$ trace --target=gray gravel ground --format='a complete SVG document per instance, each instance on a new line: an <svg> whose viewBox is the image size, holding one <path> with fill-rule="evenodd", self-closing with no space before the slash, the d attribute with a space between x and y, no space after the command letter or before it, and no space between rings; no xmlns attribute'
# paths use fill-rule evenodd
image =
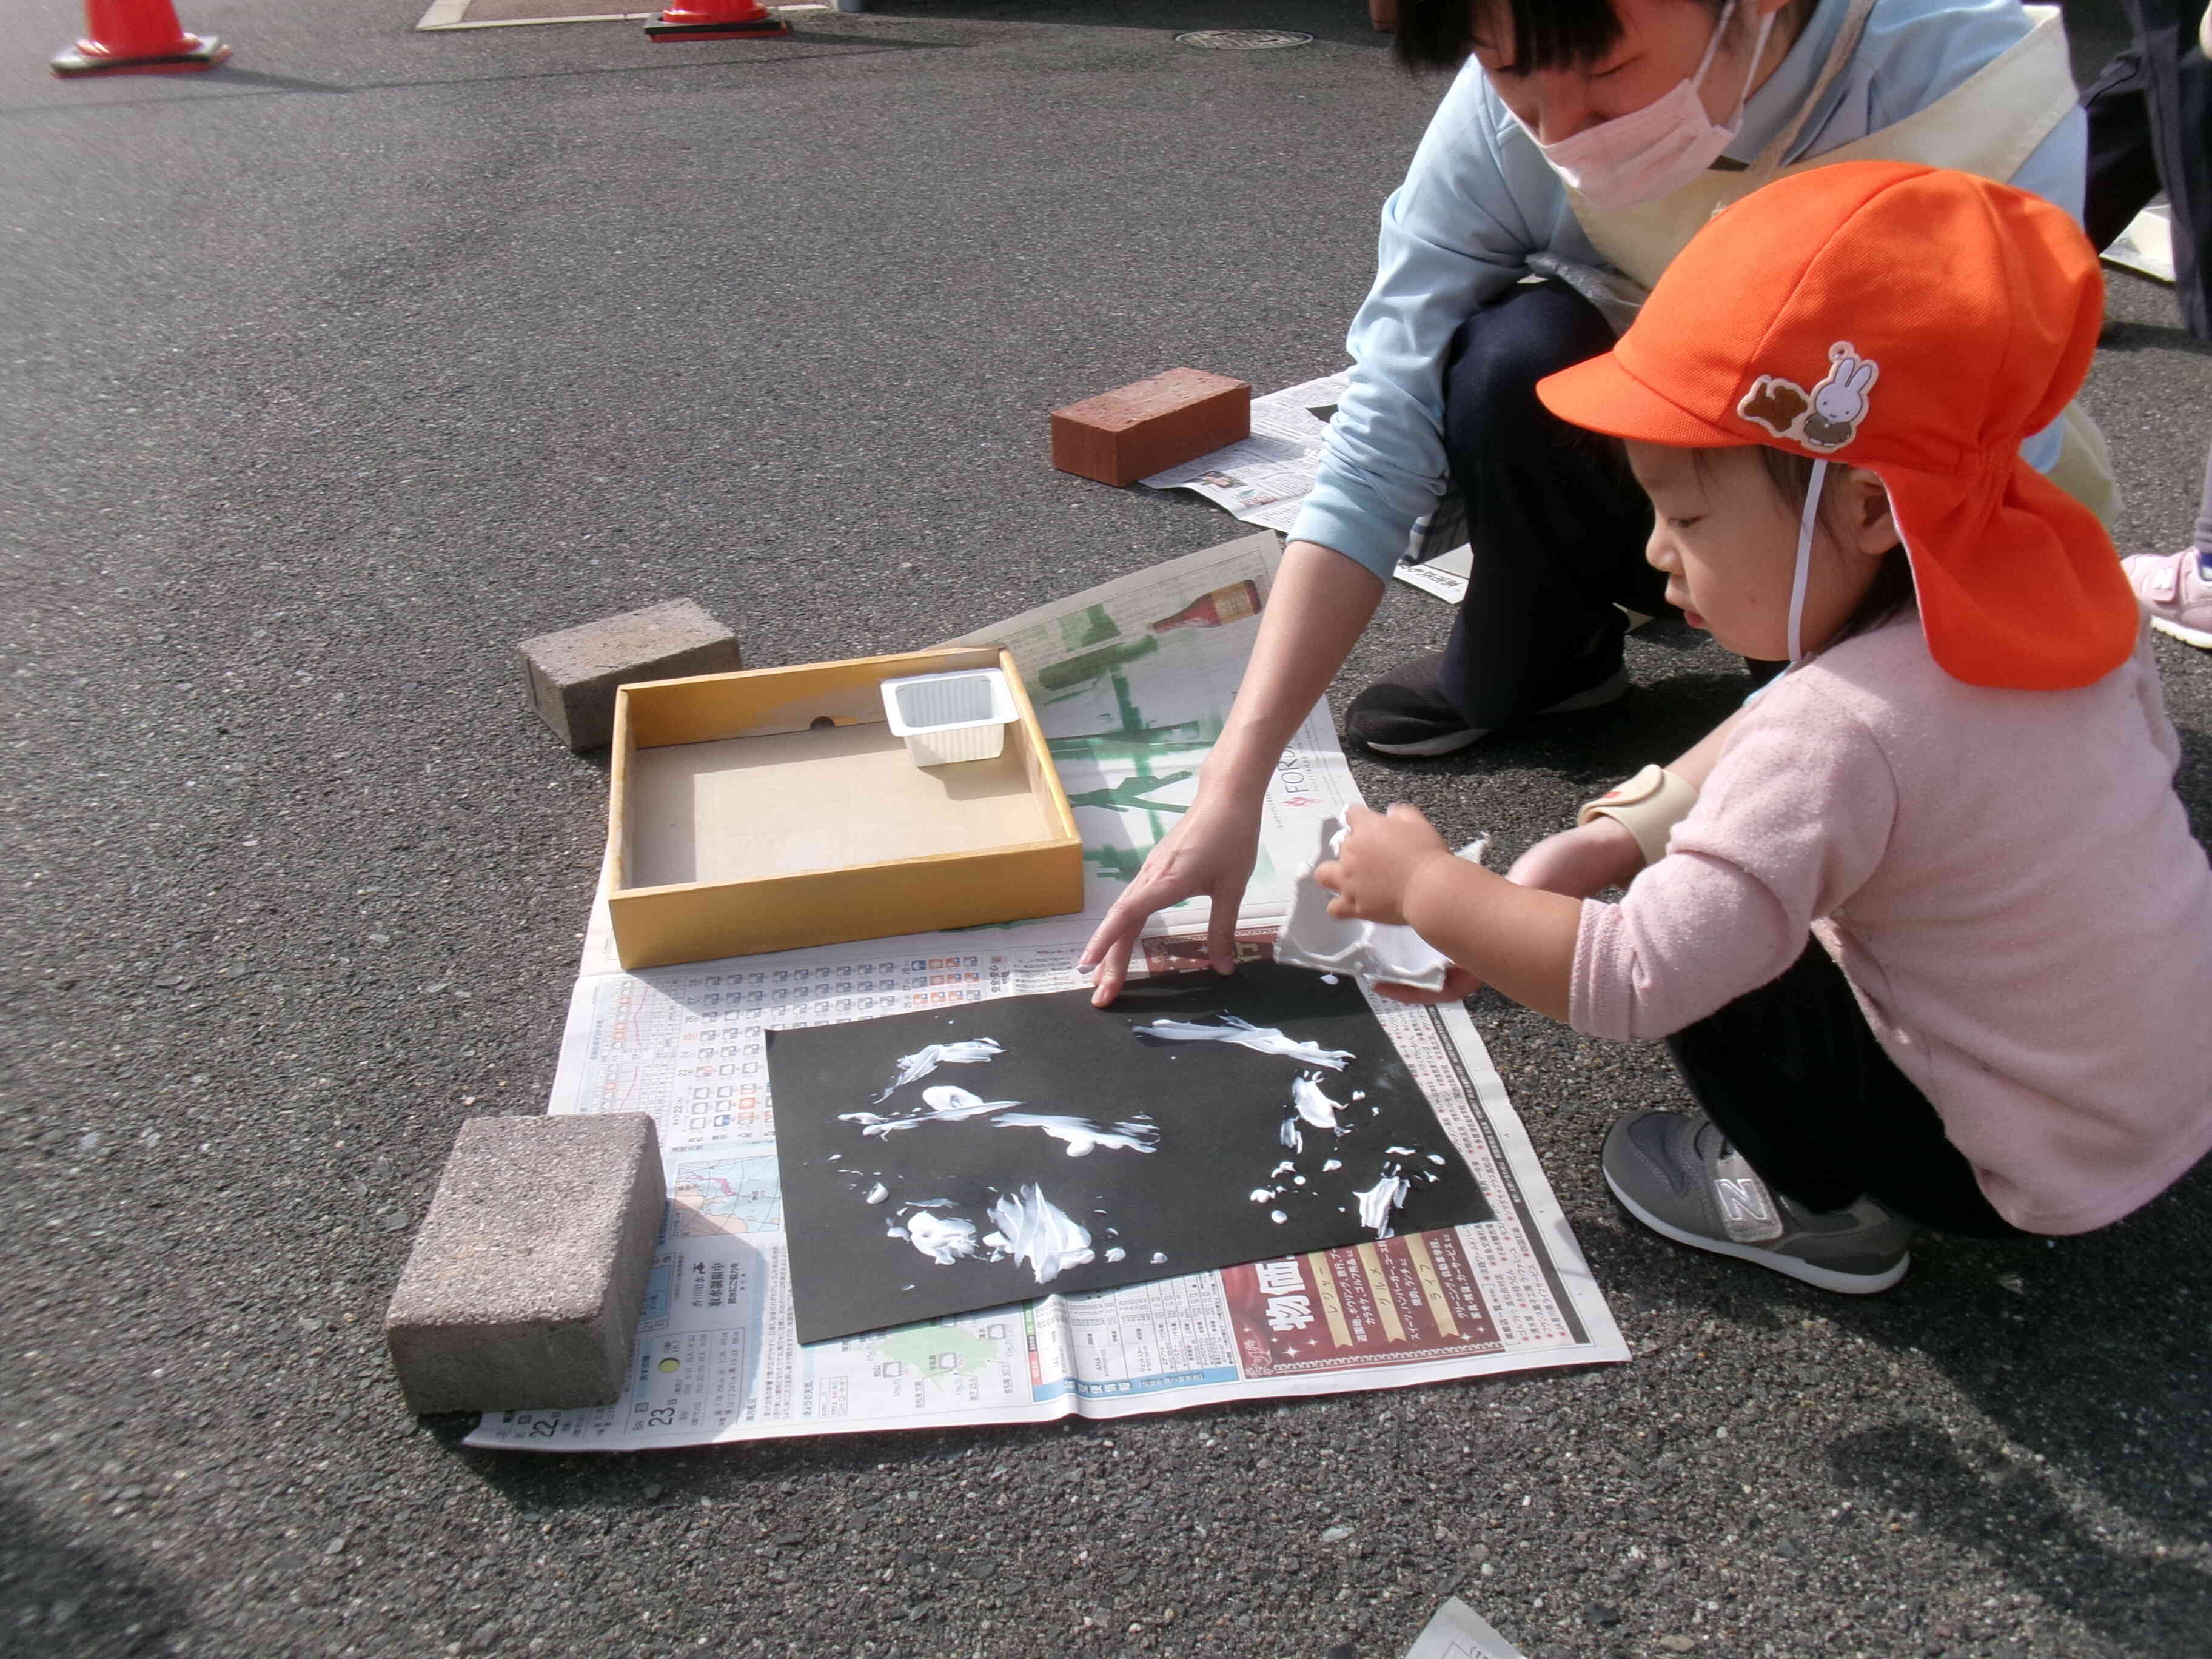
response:
<svg viewBox="0 0 2212 1659"><path fill-rule="evenodd" d="M604 768L565 755L525 714L508 649L519 637L680 594L733 621L758 665L910 647L1236 532L1201 503L1082 483L1044 464L1046 409L1180 362L1279 386L1329 368L1372 257L1372 221L1436 94L1393 76L1354 4L924 0L807 22L793 42L653 47L618 24L416 36L415 0L185 0L187 22L238 42L236 66L206 79L50 84L40 60L76 29L64 0L25 0L0 79L11 663L4 1217L0 1650L33 1654L1393 1655L1454 1589L1534 1656L2129 1656L2194 1659L2212 1650L2206 1176L2114 1229L2051 1247L1932 1243L1898 1292L1854 1304L1668 1247L1624 1226L1595 1178L1598 1139L1617 1109L1682 1098L1656 1049L1601 1048L1486 997L1480 1024L1638 1355L1626 1368L1046 1431L831 1439L697 1454L542 1461L458 1449L461 1424L409 1419L383 1367L375 1322L459 1119L542 1106L600 836ZM1357 769L1372 799L1407 799L1518 851L1586 793L1715 719L1737 692L1729 659L1663 630L1636 641L1632 701L1443 763ZM2156 287L2119 277L2090 396L2124 469L2130 546L2179 544L2212 422L2212 368ZM2212 659L2162 643L2200 833L2212 808ZM1441 607L1398 593L1338 690L1443 635ZM1315 47L1249 56L1176 50L1172 27L1304 27ZM2117 42L2116 13L2075 8L2085 63Z"/></svg>

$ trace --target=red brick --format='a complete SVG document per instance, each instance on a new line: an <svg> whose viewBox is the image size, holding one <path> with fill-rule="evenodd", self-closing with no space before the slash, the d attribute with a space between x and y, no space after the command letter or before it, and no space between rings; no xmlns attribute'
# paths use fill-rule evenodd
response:
<svg viewBox="0 0 2212 1659"><path fill-rule="evenodd" d="M1182 367L1052 412L1051 459L1058 469L1118 486L1182 464L1249 435L1251 387L1245 382Z"/></svg>

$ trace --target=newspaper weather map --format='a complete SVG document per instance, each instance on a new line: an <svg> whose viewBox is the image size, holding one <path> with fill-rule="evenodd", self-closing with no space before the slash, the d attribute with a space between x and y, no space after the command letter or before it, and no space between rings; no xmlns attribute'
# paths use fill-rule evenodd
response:
<svg viewBox="0 0 2212 1659"><path fill-rule="evenodd" d="M668 1192L680 1234L688 1237L781 1231L783 1218L776 1158L771 1149L761 1155L743 1155L678 1164Z"/></svg>

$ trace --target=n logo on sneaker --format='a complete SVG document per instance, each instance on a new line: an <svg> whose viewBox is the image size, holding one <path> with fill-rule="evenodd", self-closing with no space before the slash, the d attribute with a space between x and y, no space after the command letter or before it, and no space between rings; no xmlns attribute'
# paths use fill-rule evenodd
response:
<svg viewBox="0 0 2212 1659"><path fill-rule="evenodd" d="M1786 1231L1768 1190L1751 1164L1729 1145L1717 1161L1714 1186L1726 1235L1735 1243L1765 1243L1780 1237Z"/></svg>
<svg viewBox="0 0 2212 1659"><path fill-rule="evenodd" d="M1771 1215L1755 1182L1721 1179L1717 1183L1726 1220L1731 1223L1767 1221Z"/></svg>

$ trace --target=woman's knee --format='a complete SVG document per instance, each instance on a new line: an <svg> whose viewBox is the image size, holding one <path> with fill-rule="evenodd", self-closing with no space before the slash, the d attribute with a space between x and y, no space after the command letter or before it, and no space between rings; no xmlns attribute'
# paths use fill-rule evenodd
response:
<svg viewBox="0 0 2212 1659"><path fill-rule="evenodd" d="M1447 428L1466 422L1480 426L1502 411L1523 416L1540 410L1533 388L1542 377L1611 349L1615 337L1596 309L1562 282L1553 279L1519 286L1478 311L1463 324L1445 371Z"/></svg>

